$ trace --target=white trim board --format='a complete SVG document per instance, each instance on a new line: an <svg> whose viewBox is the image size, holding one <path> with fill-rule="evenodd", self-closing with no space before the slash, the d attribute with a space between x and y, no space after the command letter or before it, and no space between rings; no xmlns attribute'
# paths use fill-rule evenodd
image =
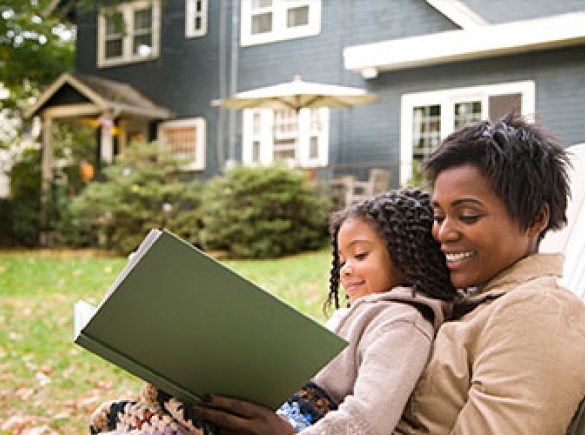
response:
<svg viewBox="0 0 585 435"><path fill-rule="evenodd" d="M455 24L464 29L473 28L480 26L484 26L490 24L482 17L476 13L460 0L426 0L428 4L434 8Z"/></svg>
<svg viewBox="0 0 585 435"><path fill-rule="evenodd" d="M381 71L395 70L439 64L449 62L476 59L499 55L527 52L548 48L569 46L585 43L585 11L527 20L448 31L425 35L385 41L349 47L343 51L345 69L362 73L365 78L373 78Z"/></svg>

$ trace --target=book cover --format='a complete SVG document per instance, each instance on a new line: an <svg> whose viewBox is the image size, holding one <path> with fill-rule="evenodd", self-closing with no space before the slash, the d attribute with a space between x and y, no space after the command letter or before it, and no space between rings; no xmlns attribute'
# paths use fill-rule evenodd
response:
<svg viewBox="0 0 585 435"><path fill-rule="evenodd" d="M347 342L314 320L167 230L152 230L129 261L96 309L82 300L74 305L74 342L116 365L164 390L185 402L198 403L202 394L217 394L240 398L276 409L344 348Z"/></svg>

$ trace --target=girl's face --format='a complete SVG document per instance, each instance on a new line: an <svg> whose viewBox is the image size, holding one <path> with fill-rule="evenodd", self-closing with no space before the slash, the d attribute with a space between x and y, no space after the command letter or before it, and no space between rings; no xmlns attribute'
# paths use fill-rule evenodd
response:
<svg viewBox="0 0 585 435"><path fill-rule="evenodd" d="M337 243L338 243L339 259L341 265L340 272L340 282L348 296L351 304L359 298L369 294L385 292L404 282L402 274L396 270L389 257L385 241L381 238L369 222L357 218L351 218L344 221L339 229Z"/></svg>
<svg viewBox="0 0 585 435"><path fill-rule="evenodd" d="M433 201L435 220L433 227L433 236L440 242L442 251L445 253L452 283L459 289L483 285L500 272L526 256L537 251L537 237L542 228L541 223L527 230L521 230L519 222L510 216L503 201L490 187L487 180L474 165L465 165L447 169L441 172L436 179L434 188Z"/></svg>

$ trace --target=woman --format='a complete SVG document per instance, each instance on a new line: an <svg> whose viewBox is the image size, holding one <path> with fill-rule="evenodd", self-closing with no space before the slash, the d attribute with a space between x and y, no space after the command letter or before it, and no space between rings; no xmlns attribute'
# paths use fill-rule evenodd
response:
<svg viewBox="0 0 585 435"><path fill-rule="evenodd" d="M540 434L564 434L585 390L585 307L580 300L556 282L562 272L563 256L556 254L538 254L538 244L547 231L561 228L566 222L565 211L569 192L566 154L547 131L512 114L494 124L483 122L466 127L448 136L423 166L434 186L433 203L435 214L434 235L446 256L452 282L457 287L467 290L469 297L458 320L446 323L439 329L430 360L404 412L396 433L461 434ZM216 408L196 408L197 414L226 428L225 433L275 434L292 433L270 411L239 401L214 396L208 403Z"/></svg>

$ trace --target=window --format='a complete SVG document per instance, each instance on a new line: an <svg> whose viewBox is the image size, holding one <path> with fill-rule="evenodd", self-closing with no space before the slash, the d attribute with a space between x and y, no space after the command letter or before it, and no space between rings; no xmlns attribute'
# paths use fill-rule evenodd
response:
<svg viewBox="0 0 585 435"><path fill-rule="evenodd" d="M452 132L470 123L485 119L495 120L517 107L523 115L534 113L535 109L535 85L533 81L523 81L503 84L462 88L456 88L444 90L409 94L402 95L401 110L400 180L403 185L411 178L413 161L422 161L430 154L443 138Z"/></svg>
<svg viewBox="0 0 585 435"><path fill-rule="evenodd" d="M98 18L98 66L103 67L158 58L159 44L160 0L150 0L135 2L123 3L115 7L101 9Z"/></svg>
<svg viewBox="0 0 585 435"><path fill-rule="evenodd" d="M170 146L176 156L181 159L186 160L185 170L203 170L205 167L205 122L203 118L193 118L191 119L177 120L165 122L160 124L158 137L161 144Z"/></svg>
<svg viewBox="0 0 585 435"><path fill-rule="evenodd" d="M298 113L293 110L279 110L275 111L254 109L245 110L243 114L243 151L242 160L244 164L253 165L269 165L279 161L284 161L291 165L306 168L327 166L328 160L329 122L329 109L303 109Z"/></svg>
<svg viewBox="0 0 585 435"><path fill-rule="evenodd" d="M186 13L185 14L185 33L186 37L198 37L205 36L207 31L207 12L208 0L185 0Z"/></svg>
<svg viewBox="0 0 585 435"><path fill-rule="evenodd" d="M283 40L316 35L320 33L321 9L321 0L242 0L241 12L241 45L245 46L273 42Z"/></svg>

